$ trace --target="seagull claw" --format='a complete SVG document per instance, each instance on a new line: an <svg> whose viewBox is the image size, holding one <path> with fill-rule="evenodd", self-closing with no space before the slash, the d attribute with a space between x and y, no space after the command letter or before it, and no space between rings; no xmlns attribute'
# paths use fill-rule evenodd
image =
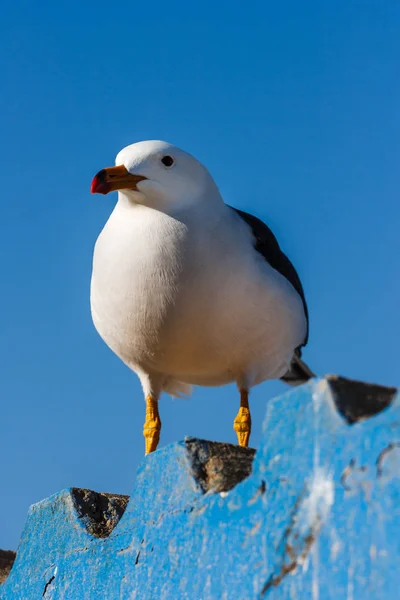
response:
<svg viewBox="0 0 400 600"><path fill-rule="evenodd" d="M251 429L251 417L249 405L248 400L248 390L240 390L241 396L240 407L236 417L234 423L233 427L237 434L238 442L239 446L244 447L248 447L250 437Z"/></svg>
<svg viewBox="0 0 400 600"><path fill-rule="evenodd" d="M158 401L154 400L150 395L146 399L146 418L143 429L143 434L145 438L145 453L146 455L156 450L160 439L161 421L158 410Z"/></svg>

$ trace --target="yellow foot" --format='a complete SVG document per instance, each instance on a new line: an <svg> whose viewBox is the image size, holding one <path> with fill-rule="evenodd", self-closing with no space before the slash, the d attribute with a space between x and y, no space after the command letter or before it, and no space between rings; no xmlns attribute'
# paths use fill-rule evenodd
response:
<svg viewBox="0 0 400 600"><path fill-rule="evenodd" d="M251 430L251 417L248 400L248 392L244 390L241 390L240 408L236 417L234 421L234 429L237 434L238 442L239 446L244 447L248 447Z"/></svg>
<svg viewBox="0 0 400 600"><path fill-rule="evenodd" d="M143 430L143 434L145 438L145 453L146 455L156 450L159 441L161 428L161 422L158 410L158 401L154 400L150 395L146 399L146 418Z"/></svg>

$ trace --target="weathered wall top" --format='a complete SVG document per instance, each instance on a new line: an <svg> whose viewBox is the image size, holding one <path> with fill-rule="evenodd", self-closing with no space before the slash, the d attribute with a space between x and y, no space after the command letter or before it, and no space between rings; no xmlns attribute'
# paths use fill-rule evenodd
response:
<svg viewBox="0 0 400 600"><path fill-rule="evenodd" d="M400 421L399 397L395 390L331 377L308 384L268 403L262 442L257 452L225 444L189 439L160 450L143 459L132 498L73 488L63 491L31 507L12 571L0 589L0 600L60 599L69 600L187 599L196 600L303 599L322 600L397 600L400 583L398 564L400 556Z"/></svg>

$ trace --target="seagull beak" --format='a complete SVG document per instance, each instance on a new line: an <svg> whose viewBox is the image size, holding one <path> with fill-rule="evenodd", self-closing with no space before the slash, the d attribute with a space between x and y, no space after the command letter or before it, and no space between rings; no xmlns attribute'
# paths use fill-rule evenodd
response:
<svg viewBox="0 0 400 600"><path fill-rule="evenodd" d="M129 173L125 166L119 166L111 167L103 169L96 174L91 185L91 193L95 193L106 194L113 191L127 189L137 191L136 185L141 181L145 180L146 177Z"/></svg>

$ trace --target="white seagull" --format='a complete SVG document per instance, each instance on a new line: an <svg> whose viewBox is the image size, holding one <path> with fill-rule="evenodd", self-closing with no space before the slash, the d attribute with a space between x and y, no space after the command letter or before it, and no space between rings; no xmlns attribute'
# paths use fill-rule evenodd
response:
<svg viewBox="0 0 400 600"><path fill-rule="evenodd" d="M301 349L308 341L308 311L301 282L293 266L281 249L271 230L256 217L226 205L213 179L205 167L191 155L163 141L143 141L126 147L116 156L116 166L103 169L93 178L91 192L105 194L118 189L118 201L95 246L91 284L91 308L94 325L105 343L140 379L146 402L146 417L144 428L146 454L155 450L159 441L161 424L157 403L162 391L181 397L190 393L191 385L218 386L235 381L240 392L240 408L234 422L239 444L247 448L251 429L251 418L248 399L250 387L269 379L281 379L293 385L307 381L313 374L301 359Z"/></svg>

